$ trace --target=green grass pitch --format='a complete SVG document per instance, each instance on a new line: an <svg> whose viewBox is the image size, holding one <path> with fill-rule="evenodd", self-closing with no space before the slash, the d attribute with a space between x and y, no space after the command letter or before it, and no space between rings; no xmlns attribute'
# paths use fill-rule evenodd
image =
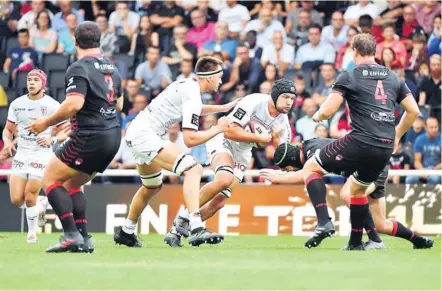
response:
<svg viewBox="0 0 442 291"><path fill-rule="evenodd" d="M340 248L344 246L348 238L344 237L335 237L325 240L320 248L308 250L302 247L306 237L295 237L284 235L276 237L258 236L227 237L223 244L216 246L203 245L199 248L192 248L186 243L183 249L171 249L163 243L161 235L142 236L144 247L140 249L132 249L114 245L111 235L95 234L96 252L92 254L45 254L45 249L56 242L60 234L39 234L39 244L29 245L25 243L25 234L13 233L0 233L0 290L205 290L441 290L441 239L437 238L433 250L413 250L410 243L399 239L384 237L389 250L364 252L341 252Z"/></svg>

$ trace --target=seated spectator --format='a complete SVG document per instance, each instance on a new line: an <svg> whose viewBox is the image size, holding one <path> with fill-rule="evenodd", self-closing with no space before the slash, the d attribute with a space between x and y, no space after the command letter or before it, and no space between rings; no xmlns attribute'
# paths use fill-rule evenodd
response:
<svg viewBox="0 0 442 291"><path fill-rule="evenodd" d="M67 23L67 16L72 13L76 16L78 24L81 24L84 20L83 14L81 13L77 10L72 8L72 1L68 0L64 0L62 1L58 1L59 5L59 7L61 11L55 14L53 20L53 28L55 32L60 33L61 31L69 29Z"/></svg>
<svg viewBox="0 0 442 291"><path fill-rule="evenodd" d="M207 22L204 13L197 9L191 12L191 19L193 26L187 34L187 41L197 47L198 50L202 49L205 43L211 40L215 40L217 37L215 31L215 23L211 22Z"/></svg>
<svg viewBox="0 0 442 291"><path fill-rule="evenodd" d="M27 12L22 16L18 22L17 27L18 30L24 29L28 29L29 30L34 27L35 28L37 15L42 11L46 11L48 14L50 19L52 19L53 15L49 10L45 8L45 2L40 0L32 0L31 3L32 10L31 10Z"/></svg>
<svg viewBox="0 0 442 291"><path fill-rule="evenodd" d="M221 52L226 60L234 61L235 57L237 42L233 40L228 39L228 23L223 21L217 21L215 29L216 35L216 39L207 41L204 45L204 47L201 51L203 55L209 52Z"/></svg>
<svg viewBox="0 0 442 291"><path fill-rule="evenodd" d="M128 2L123 1L119 1L116 5L116 10L110 14L109 21L109 27L110 31L114 32L117 36L121 37L122 36L126 37L129 42L129 48L130 46L130 41L137 30L140 23L140 16L134 12L129 10ZM120 38L119 41L123 41L123 38ZM123 44L118 44L121 46Z"/></svg>
<svg viewBox="0 0 442 291"><path fill-rule="evenodd" d="M132 39L129 54L134 55L138 63L142 61L147 51L148 47L153 46L159 46L159 37L158 33L153 31L153 27L150 21L149 16L145 15L141 16L138 30L137 31Z"/></svg>
<svg viewBox="0 0 442 291"><path fill-rule="evenodd" d="M271 0L262 0L260 1L262 2L257 5L261 4L262 7L259 9L269 9L271 12L272 10L273 19L274 19L283 23L284 20L288 15L283 9L281 4Z"/></svg>
<svg viewBox="0 0 442 291"><path fill-rule="evenodd" d="M306 89L306 82L303 76L301 75L297 75L294 79L295 87L297 92L297 96L294 102L293 107L296 108L301 108L306 98L310 98L311 96L310 92Z"/></svg>
<svg viewBox="0 0 442 291"><path fill-rule="evenodd" d="M162 3L160 2L148 0L140 0L142 1L137 1L135 10L140 16L141 17L145 15L149 16L153 15L156 10L161 8Z"/></svg>
<svg viewBox="0 0 442 291"><path fill-rule="evenodd" d="M277 66L278 70L279 77L283 77L285 73L289 68L293 67L295 52L294 47L288 44L283 42L283 36L282 32L274 32L272 40L272 44L268 44L263 50L261 58L261 63L262 67L266 67L269 63Z"/></svg>
<svg viewBox="0 0 442 291"><path fill-rule="evenodd" d="M419 93L419 99L418 103L420 106L427 105L432 106L431 116L436 117L440 120L441 116L441 88L441 56L436 54L435 54L430 57L430 75L424 78L418 89Z"/></svg>
<svg viewBox="0 0 442 291"><path fill-rule="evenodd" d="M263 88L270 88L272 87L274 82L278 79L278 70L275 64L268 63L265 67L264 71L265 81L261 83L260 88L263 86ZM265 92L268 93L269 91Z"/></svg>
<svg viewBox="0 0 442 291"><path fill-rule="evenodd" d="M379 14L379 10L376 4L371 3L370 1L362 0L357 3L357 4L349 6L345 12L344 16L345 22L348 25L358 25L358 21L361 16L364 15L369 15L372 19L376 19L377 18Z"/></svg>
<svg viewBox="0 0 442 291"><path fill-rule="evenodd" d="M314 9L314 2L312 1L301 1L301 7L296 9L288 14L287 20L286 23L286 30L288 34L290 30L293 34L294 31L292 30L300 25L300 17L299 17L301 12L306 12L310 15L311 21L311 23L314 23L320 25L318 26L323 26L323 16L319 12Z"/></svg>
<svg viewBox="0 0 442 291"><path fill-rule="evenodd" d="M415 10L410 6L405 6L403 9L403 16L404 22L400 25L396 24L396 33L400 38L400 39L404 44L407 49L408 50L412 48L412 43L411 38L414 34L418 33L423 32L423 29L418 23L415 16Z"/></svg>
<svg viewBox="0 0 442 291"><path fill-rule="evenodd" d="M426 42L426 38L424 34L415 34L412 38L412 47L411 54L408 54L405 65L404 67L415 72L417 72L419 67L421 63L428 63L428 58L427 53L425 48Z"/></svg>
<svg viewBox="0 0 442 291"><path fill-rule="evenodd" d="M414 168L418 170L427 169L441 170L441 135L439 131L439 127L438 120L433 117L429 117L426 121L426 133L418 137L414 145ZM429 184L441 184L441 176L424 176L420 177L416 176L406 176L406 184L415 184L421 182L425 182Z"/></svg>
<svg viewBox="0 0 442 291"><path fill-rule="evenodd" d="M436 15L433 21L433 30L428 40L429 42L430 43L433 38L440 38L441 36L442 31L441 28L441 14L437 14L439 15Z"/></svg>
<svg viewBox="0 0 442 291"><path fill-rule="evenodd" d="M401 25L403 22L403 9L406 5L397 1L387 1L385 9L382 9L380 5L379 8L381 9L377 10L381 13L379 15L375 20L375 24L380 26L384 25L389 22L394 22L398 25Z"/></svg>
<svg viewBox="0 0 442 291"><path fill-rule="evenodd" d="M310 42L300 47L296 55L295 65L295 69L299 69L307 67L313 69L318 67L317 63L321 64L324 63L334 63L336 53L332 46L329 44L320 40L321 32L321 27L314 24L309 29L308 33L308 37Z"/></svg>
<svg viewBox="0 0 442 291"><path fill-rule="evenodd" d="M324 63L320 68L321 75L322 79L318 86L314 89L313 93L312 98L319 107L325 100L331 92L332 90L332 85L334 84L335 80L335 71L334 64L330 63Z"/></svg>
<svg viewBox="0 0 442 291"><path fill-rule="evenodd" d="M153 25L157 26L156 31L158 32L160 40L160 46L161 50L166 49L170 45L170 41L172 36L174 27L178 26L178 25L183 23L185 13L184 9L176 5L175 1L164 1L162 5L152 13L150 20Z"/></svg>
<svg viewBox="0 0 442 291"><path fill-rule="evenodd" d="M164 89L171 81L171 72L167 64L159 60L160 56L160 48L152 46L150 46L146 55L146 61L140 64L136 69L135 78L140 85L142 84L146 87L152 90L152 96L157 96L163 88Z"/></svg>
<svg viewBox="0 0 442 291"><path fill-rule="evenodd" d="M32 47L41 55L44 53L48 54L55 52L57 45L57 35L55 31L51 29L51 21L48 11L44 10L37 14L36 21L36 26L30 29L30 46Z"/></svg>
<svg viewBox="0 0 442 291"><path fill-rule="evenodd" d="M327 126L323 124L317 124L315 128L315 137L318 138L327 138L329 137L328 130Z"/></svg>
<svg viewBox="0 0 442 291"><path fill-rule="evenodd" d="M411 129L409 129L405 136L404 143L405 147L412 147L415 142L416 138L425 133L425 116L421 113L414 121Z"/></svg>
<svg viewBox="0 0 442 291"><path fill-rule="evenodd" d="M214 5L213 1L206 0L197 0L197 8L203 12L206 17L206 21L208 22L212 22L216 23L218 20L218 12L213 9ZM186 23L184 23L188 26L191 26L190 12L187 16ZM185 1L189 1L187 0L182 0Z"/></svg>
<svg viewBox="0 0 442 291"><path fill-rule="evenodd" d="M347 31L347 42L343 47L338 50L336 57L335 67L338 71L347 70L348 70L354 67L353 52L350 45L352 40L355 35L359 33L358 29L351 25Z"/></svg>
<svg viewBox="0 0 442 291"><path fill-rule="evenodd" d="M286 31L291 40L291 44L293 44L296 48L297 49L301 46L307 43L308 43L308 30L312 23L311 14L307 11L301 10L299 13L298 21L298 25L293 27L290 27L289 23L286 24Z"/></svg>
<svg viewBox="0 0 442 291"><path fill-rule="evenodd" d="M436 15L441 14L441 4L437 1L426 1L424 2L412 4L416 12L416 18L419 24L424 30L427 34L431 33L433 29L433 21L436 16Z"/></svg>
<svg viewBox="0 0 442 291"><path fill-rule="evenodd" d="M145 109L148 104L147 99L147 97L141 94L138 94L134 97L133 102L133 108L129 110L129 114L126 116L121 125L122 129L127 128L127 124L135 118L141 111Z"/></svg>
<svg viewBox="0 0 442 291"><path fill-rule="evenodd" d="M383 33L384 41L377 45L376 56L376 58L380 59L381 57L381 52L382 52L384 48L391 48L394 52L396 56L397 59L403 64L405 64L407 55L407 51L404 44L399 40L395 39L395 25L391 23L390 24L386 24L383 28Z"/></svg>
<svg viewBox="0 0 442 291"><path fill-rule="evenodd" d="M388 68L391 69L392 67L393 62L397 61L401 63L402 64L399 60L397 60L395 52L390 48L385 48L381 51L380 55L379 64Z"/></svg>
<svg viewBox="0 0 442 291"><path fill-rule="evenodd" d="M286 36L285 31L283 25L278 21L273 19L272 12L267 9L262 9L259 14L259 19L256 19L249 22L243 32L243 39L245 39L245 34L249 31L253 30L257 32L257 45L263 48L269 43L271 42L274 31L279 31L283 33L283 37L285 42Z"/></svg>
<svg viewBox="0 0 442 291"><path fill-rule="evenodd" d="M100 48L105 56L109 58L110 57L111 57L118 52L118 48L117 43L118 39L114 32L111 31L108 27L108 22L107 18L105 14L98 14L95 19L96 22L100 30L101 34L100 44Z"/></svg>
<svg viewBox="0 0 442 291"><path fill-rule="evenodd" d="M8 0L4 0L2 5L0 5L0 38L6 38L11 37L15 35L17 31L17 24L21 17L20 12L20 3L18 2Z"/></svg>
<svg viewBox="0 0 442 291"><path fill-rule="evenodd" d="M311 98L308 98L304 100L304 101L302 109L305 114L304 115L304 116L297 120L296 125L296 132L301 135L302 135L304 141L305 140L311 139L315 137L315 129L317 124L312 118L314 114L318 109L318 108L315 103ZM326 121L322 121L321 124L327 125Z"/></svg>
<svg viewBox="0 0 442 291"><path fill-rule="evenodd" d="M345 109L338 111L333 117L330 123L330 134L331 138L337 138L335 139L341 138L348 134L351 130L350 118L349 111L348 107L345 107Z"/></svg>
<svg viewBox="0 0 442 291"><path fill-rule="evenodd" d="M359 28L362 33L367 33L372 34L377 44L381 43L384 39L382 35L382 30L379 26L373 25L373 19L370 15L366 14L359 17Z"/></svg>
<svg viewBox="0 0 442 291"><path fill-rule="evenodd" d="M426 63L421 63L419 67L419 69L417 73L415 73L415 77L417 86L419 87L422 82L424 78L430 76L430 69L428 64Z"/></svg>
<svg viewBox="0 0 442 291"><path fill-rule="evenodd" d="M434 26L433 32L430 36L428 42L428 56L432 56L433 54L437 54L441 55L442 47L441 39L442 37L441 20L441 16L439 13L434 19L433 24L433 28Z"/></svg>
<svg viewBox="0 0 442 291"><path fill-rule="evenodd" d="M75 30L77 26L77 16L72 13L66 16L67 26L68 29L61 32L59 34L57 53L61 53L70 55L72 54L76 54L75 43ZM102 38L101 41L103 41Z"/></svg>
<svg viewBox="0 0 442 291"><path fill-rule="evenodd" d="M390 170L409 170L410 168L410 157L403 151L402 147L402 143L399 143L395 153L392 154L389 161L388 166ZM405 181L405 177L397 176L392 176L392 177L388 179L391 180L393 184L397 184L406 182Z"/></svg>
<svg viewBox="0 0 442 291"><path fill-rule="evenodd" d="M219 13L218 17L218 21L223 21L228 23L228 32L231 34L230 37L233 38L237 37L241 31L245 28L247 24L250 19L250 15L248 9L242 5L237 3L239 1L231 0L226 1L227 6L222 9Z"/></svg>
<svg viewBox="0 0 442 291"><path fill-rule="evenodd" d="M391 70L395 72L399 77L401 80L405 81L406 84L410 90L413 96L416 98L418 97L417 92L417 88L415 84L412 80L406 78L403 65L397 60L396 60L392 62L391 66Z"/></svg>
<svg viewBox="0 0 442 291"><path fill-rule="evenodd" d="M123 108L122 112L128 115L130 110L134 107L134 103L135 97L138 93L141 87L136 80L128 80L124 92L124 99Z"/></svg>
<svg viewBox="0 0 442 291"><path fill-rule="evenodd" d="M329 43L337 51L343 47L347 42L347 33L349 26L345 24L342 12L336 11L332 14L331 25L326 26L322 29L321 36L321 40Z"/></svg>
<svg viewBox="0 0 442 291"><path fill-rule="evenodd" d="M4 63L3 67L3 71L12 73L12 78L15 78L16 72L19 71L29 71L33 68L38 66L38 53L34 49L30 47L29 42L29 33L27 29L22 29L18 31L18 37L19 47L11 48L7 53L7 58Z"/></svg>
<svg viewBox="0 0 442 291"><path fill-rule="evenodd" d="M254 58L261 59L263 48L262 48L257 45L257 32L252 30L250 31L248 31L246 35L246 39L245 43L248 45L249 49L249 56L252 60Z"/></svg>
<svg viewBox="0 0 442 291"><path fill-rule="evenodd" d="M196 74L193 73L193 63L191 60L187 60L185 59L181 61L180 66L180 70L181 74L176 78L177 81L180 80L188 78L196 77Z"/></svg>

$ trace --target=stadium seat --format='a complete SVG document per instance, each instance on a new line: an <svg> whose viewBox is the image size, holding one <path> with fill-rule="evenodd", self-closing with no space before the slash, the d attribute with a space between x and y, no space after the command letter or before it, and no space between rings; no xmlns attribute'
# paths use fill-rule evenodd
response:
<svg viewBox="0 0 442 291"><path fill-rule="evenodd" d="M27 77L28 71L20 71L22 72L17 72L15 79L13 81L13 87L18 89L22 89L27 87Z"/></svg>
<svg viewBox="0 0 442 291"><path fill-rule="evenodd" d="M5 46L6 55L10 49L14 48L19 47L19 43L17 38L15 37L11 37L9 38L8 38L6 42L6 48Z"/></svg>
<svg viewBox="0 0 442 291"><path fill-rule="evenodd" d="M8 112L8 107L6 106L2 107L0 107L0 123L3 127L4 123L5 125L6 123Z"/></svg>
<svg viewBox="0 0 442 291"><path fill-rule="evenodd" d="M49 86L52 88L63 88L65 84L65 78L66 70L61 70L63 71L53 71L49 72L48 85Z"/></svg>
<svg viewBox="0 0 442 291"><path fill-rule="evenodd" d="M10 105L12 101L13 101L19 96L17 90L14 88L8 88L6 91L6 93L8 98L8 102Z"/></svg>
<svg viewBox="0 0 442 291"><path fill-rule="evenodd" d="M52 71L66 71L69 61L69 57L65 55L59 54L43 54L42 59L42 68L47 74L51 72Z"/></svg>
<svg viewBox="0 0 442 291"><path fill-rule="evenodd" d="M62 103L65 99L65 89L63 88L59 88L56 90L56 94L53 95L53 99L54 97L58 102Z"/></svg>
<svg viewBox="0 0 442 291"><path fill-rule="evenodd" d="M9 74L4 72L0 72L0 86L5 87L3 88L8 88L9 86Z"/></svg>

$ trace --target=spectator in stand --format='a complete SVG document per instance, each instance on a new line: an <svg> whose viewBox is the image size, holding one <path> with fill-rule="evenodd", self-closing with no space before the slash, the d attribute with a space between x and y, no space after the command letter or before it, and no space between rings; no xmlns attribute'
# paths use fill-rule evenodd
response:
<svg viewBox="0 0 442 291"><path fill-rule="evenodd" d="M95 19L96 22L100 30L101 35L100 44L100 48L105 56L109 58L110 57L117 53L117 43L118 39L114 32L111 31L108 27L108 22L107 18L105 14L98 14Z"/></svg>
<svg viewBox="0 0 442 291"><path fill-rule="evenodd" d="M297 96L294 102L293 107L299 109L301 108L306 98L310 98L311 96L310 92L306 89L306 82L303 76L301 75L296 75L294 78L295 87L297 92Z"/></svg>
<svg viewBox="0 0 442 291"><path fill-rule="evenodd" d="M245 28L247 24L250 19L250 14L246 7L237 3L239 1L231 0L226 1L227 6L225 7L219 12L218 21L224 21L228 23L228 29L231 38L238 37L240 32Z"/></svg>
<svg viewBox="0 0 442 291"><path fill-rule="evenodd" d="M110 14L109 21L109 27L110 31L115 32L116 35L120 37L125 36L129 41L129 47L130 45L130 41L137 30L140 22L140 16L136 13L129 10L128 2L123 1L119 1L116 5L116 10ZM118 41L122 41L121 37Z"/></svg>
<svg viewBox="0 0 442 291"><path fill-rule="evenodd" d="M375 24L381 26L386 24L387 23L391 22L395 22L399 28L400 25L401 27L404 20L403 17L403 8L406 5L397 0L388 0L386 4L387 4L384 10L379 9L380 12L379 17L378 16L375 20Z"/></svg>
<svg viewBox="0 0 442 291"><path fill-rule="evenodd" d="M285 28L288 35L291 39L291 44L295 45L296 49L305 44L308 43L308 30L312 23L311 16L310 12L308 11L301 10L299 13L298 18L298 25L296 26L291 27L287 21L286 28Z"/></svg>
<svg viewBox="0 0 442 291"><path fill-rule="evenodd" d="M391 48L394 52L396 56L396 57L402 64L406 64L407 52L405 45L399 40L395 38L395 26L392 22L388 24L384 25L383 29L383 33L384 41L377 45L377 51L376 58L381 59L381 52L382 52L384 48Z"/></svg>
<svg viewBox="0 0 442 291"><path fill-rule="evenodd" d="M275 31L281 31L285 42L286 37L285 31L283 25L278 21L273 19L272 12L265 8L260 11L259 15L259 19L256 19L249 22L243 32L243 40L247 32L253 30L257 32L257 45L263 48L272 41L272 36Z"/></svg>
<svg viewBox="0 0 442 291"><path fill-rule="evenodd" d="M177 81L183 79L196 77L196 74L193 73L193 63L191 60L187 60L185 59L181 61L180 66L180 70L181 74L176 78Z"/></svg>
<svg viewBox="0 0 442 291"><path fill-rule="evenodd" d="M36 20L36 26L31 28L29 34L30 32L30 46L34 48L38 52L40 56L45 53L48 54L54 52L57 46L57 35L55 31L51 29L51 20L47 11L43 10L37 14Z"/></svg>
<svg viewBox="0 0 442 291"><path fill-rule="evenodd" d="M14 1L4 0L0 6L0 38L4 37L6 38L14 36L17 31L17 25L20 18L20 3Z"/></svg>
<svg viewBox="0 0 442 291"><path fill-rule="evenodd" d="M145 87L149 88L152 92L152 96L155 97L159 94L161 90L165 88L171 81L172 76L169 68L167 64L159 60L160 56L160 51L159 47L152 46L148 48L146 56L146 61L140 64L136 69L135 78L140 85L144 84Z"/></svg>
<svg viewBox="0 0 442 291"><path fill-rule="evenodd" d="M206 18L203 12L197 9L191 12L191 19L193 26L189 31L187 35L187 41L197 47L198 50L202 49L205 43L211 40L215 40L216 38L215 27L215 23L206 21Z"/></svg>
<svg viewBox="0 0 442 291"><path fill-rule="evenodd" d="M416 13L416 18L418 22L422 27L427 34L428 34L432 33L433 27L433 21L436 16L436 15L441 14L441 5L439 1L424 1L426 2L417 3L413 4L413 8L415 9Z"/></svg>
<svg viewBox="0 0 442 291"><path fill-rule="evenodd" d="M261 64L263 68L269 63L277 66L278 72L279 77L283 77L285 73L289 68L293 67L295 56L295 52L294 47L284 42L283 36L282 32L275 31L272 38L272 43L263 48L263 52L261 58Z"/></svg>
<svg viewBox="0 0 442 291"><path fill-rule="evenodd" d="M249 49L249 56L252 60L254 58L261 59L263 48L262 48L257 45L257 32L252 30L250 31L248 31L246 35L246 39L245 43L248 45Z"/></svg>
<svg viewBox="0 0 442 291"><path fill-rule="evenodd" d="M134 55L137 62L141 62L143 59L147 51L147 48L151 46L159 46L159 37L158 33L153 31L153 27L151 23L148 15L144 15L140 17L140 23L137 31L132 39L129 54Z"/></svg>
<svg viewBox="0 0 442 291"><path fill-rule="evenodd" d="M18 37L19 47L11 48L7 53L7 58L4 63L3 67L3 71L11 73L12 78L15 78L16 72L19 71L29 71L33 68L38 67L38 53L34 49L30 47L29 42L29 31L26 29L22 29L18 31Z"/></svg>
<svg viewBox="0 0 442 291"><path fill-rule="evenodd" d="M203 12L206 16L207 23L208 22L212 22L216 23L218 20L218 12L216 11L211 7L209 6L212 5L213 7L213 1L210 1L210 4L208 0L197 0L197 8ZM187 21L190 25L191 23L191 21L189 21L190 19ZM190 13L188 16L190 17ZM185 1L187 0L183 0Z"/></svg>
<svg viewBox="0 0 442 291"><path fill-rule="evenodd" d="M150 19L152 24L153 24L159 27L155 30L158 32L160 40L160 46L161 50L166 49L170 44L171 39L173 34L173 29L178 25L183 23L185 13L184 9L176 5L175 1L166 1L152 14Z"/></svg>
<svg viewBox="0 0 442 291"><path fill-rule="evenodd" d="M338 139L343 137L348 134L351 130L350 119L349 110L347 106L342 110L339 110L333 117L330 123L330 134L331 138L335 138Z"/></svg>
<svg viewBox="0 0 442 291"><path fill-rule="evenodd" d="M321 27L315 24L314 24L309 28L308 33L309 43L305 44L298 49L296 56L295 65L295 69L308 68L315 69L320 66L317 64L328 63L334 63L336 53L333 47L328 43L321 41Z"/></svg>
<svg viewBox="0 0 442 291"><path fill-rule="evenodd" d="M278 71L276 65L272 64L273 63L269 63L265 66L264 73L265 77L265 81L261 83L260 87L260 92L262 93L261 91L265 91L268 87L270 89L273 85L273 83L278 79ZM270 92L270 90L268 90L264 93L266 93Z"/></svg>
<svg viewBox="0 0 442 291"><path fill-rule="evenodd" d="M173 37L169 45L163 53L162 61L169 65L169 67L172 72L173 76L178 75L180 62L185 59L195 62L197 55L197 48L192 44L188 42L186 36L187 36L188 28L181 24L174 28L173 33Z"/></svg>
<svg viewBox="0 0 442 291"><path fill-rule="evenodd" d="M360 17L363 15L369 15L372 19L376 19L377 18L379 14L379 10L377 5L365 0L361 0L356 4L348 7L344 15L345 23L348 25L357 25Z"/></svg>
<svg viewBox="0 0 442 291"><path fill-rule="evenodd" d="M312 98L319 107L325 100L332 90L332 86L335 82L335 74L336 72L333 63L325 63L320 67L320 71L322 79L314 90L313 93Z"/></svg>
<svg viewBox="0 0 442 291"><path fill-rule="evenodd" d="M122 112L126 115L128 115L130 110L134 107L134 100L139 91L141 86L139 85L137 81L133 80L129 80L128 79L126 88L124 90L124 99L123 108Z"/></svg>
<svg viewBox="0 0 442 291"><path fill-rule="evenodd" d="M417 93L417 89L416 85L412 80L408 79L405 77L404 66L398 60L394 60L391 64L391 70L392 70L398 75L401 80L405 81L406 84L410 90L412 94L415 98L418 96Z"/></svg>
<svg viewBox="0 0 442 291"><path fill-rule="evenodd" d="M136 95L133 100L133 108L129 110L129 112L121 124L122 129L127 128L127 123L133 120L141 111L145 109L148 104L147 99L147 97L141 94L136 94Z"/></svg>
<svg viewBox="0 0 442 291"><path fill-rule="evenodd" d="M315 137L318 138L328 138L329 136L328 129L326 125L322 124L317 124L315 128Z"/></svg>
<svg viewBox="0 0 442 291"><path fill-rule="evenodd" d="M402 143L399 143L398 148L397 146L396 152L391 155L388 166L390 170L409 170L410 168L410 157L403 151L402 147ZM405 181L405 177L397 176L392 176L392 177L388 179L391 180L393 184L397 184L406 182Z"/></svg>
<svg viewBox="0 0 442 291"><path fill-rule="evenodd" d="M436 54L435 54L430 57L430 75L424 78L418 89L419 93L419 100L418 104L421 106L426 105L430 105L432 108L431 116L437 117L439 121L441 117L441 56Z"/></svg>
<svg viewBox="0 0 442 291"><path fill-rule="evenodd" d="M397 60L397 61L401 62L398 60L397 59L395 53L392 49L387 47L382 50L380 56L379 63L383 66L388 67L386 68L392 69L392 63Z"/></svg>
<svg viewBox="0 0 442 291"><path fill-rule="evenodd" d="M300 24L299 14L303 11L304 11L309 13L311 18L311 22L317 24L321 26L323 26L323 15L314 9L314 1L301 1L301 7L296 9L288 14L287 20L286 23L287 32L292 30L294 28L298 27Z"/></svg>
<svg viewBox="0 0 442 291"><path fill-rule="evenodd" d="M412 47L411 54L409 54L406 61L405 66L408 70L413 70L411 71L417 72L419 67L421 63L428 63L428 58L425 46L426 44L426 38L424 34L415 34L412 38Z"/></svg>
<svg viewBox="0 0 442 291"><path fill-rule="evenodd" d="M160 8L161 5L162 4L156 1L146 0L140 0L142 1L137 1L136 6L136 10L135 10L140 16L141 17L145 15L150 16L154 14L155 10Z"/></svg>
<svg viewBox="0 0 442 291"><path fill-rule="evenodd" d="M359 28L362 33L367 33L372 34L377 44L381 43L384 40L382 34L382 29L381 29L377 26L373 25L373 19L370 15L367 14L363 15L359 18Z"/></svg>
<svg viewBox="0 0 442 291"><path fill-rule="evenodd" d="M416 138L425 133L425 116L421 113L415 120L413 123L412 128L406 133L404 141L406 147L412 147L415 142Z"/></svg>
<svg viewBox="0 0 442 291"><path fill-rule="evenodd" d="M332 15L331 21L331 25L325 26L322 30L321 36L321 40L329 43L337 51L343 47L347 42L347 33L349 26L344 23L344 18L342 12L336 10Z"/></svg>
<svg viewBox="0 0 442 291"><path fill-rule="evenodd" d="M32 10L28 11L27 13L22 16L18 22L17 27L18 30L24 29L28 29L29 30L35 26L36 22L36 18L38 14L42 11L47 11L51 20L52 20L53 16L53 15L50 11L45 8L45 2L41 0L32 0L31 3Z"/></svg>
<svg viewBox="0 0 442 291"><path fill-rule="evenodd" d="M229 27L228 23L220 20L216 24L215 33L216 31L216 39L207 41L204 45L204 49L200 51L201 55L213 52L221 52L225 60L233 61L235 58L237 42L233 40L228 39Z"/></svg>
<svg viewBox="0 0 442 291"><path fill-rule="evenodd" d="M441 14L437 14L439 15L436 15L433 21L433 30L430 36L429 37L429 42L434 38L440 38L441 36Z"/></svg>
<svg viewBox="0 0 442 291"><path fill-rule="evenodd" d="M417 33L423 32L423 29L418 23L415 16L415 10L410 6L405 6L403 9L403 18L404 20L401 26L396 25L396 33L400 38L400 39L404 44L408 50L412 48L412 44L411 37Z"/></svg>
<svg viewBox="0 0 442 291"><path fill-rule="evenodd" d="M421 63L419 67L419 69L417 73L415 73L415 74L416 83L419 87L422 82L424 78L430 76L430 73L429 64L425 63Z"/></svg>
<svg viewBox="0 0 442 291"><path fill-rule="evenodd" d="M428 55L430 56L434 54L438 54L441 55L442 45L441 40L442 36L441 21L441 15L439 14L434 18L433 25L433 32L430 36L428 42Z"/></svg>
<svg viewBox="0 0 442 291"><path fill-rule="evenodd" d="M84 20L83 14L82 14L77 10L72 8L72 1L68 0L64 0L58 2L61 11L55 14L53 20L53 29L58 33L62 32L61 31L69 29L67 23L67 16L72 13L76 16L78 24L81 24Z"/></svg>
<svg viewBox="0 0 442 291"><path fill-rule="evenodd" d="M77 26L77 18L76 14L72 13L66 16L67 28L69 29L61 31L59 34L57 53L61 53L71 55L75 55L76 54L75 43L75 30Z"/></svg>
<svg viewBox="0 0 442 291"><path fill-rule="evenodd" d="M311 98L308 98L304 100L304 101L302 109L304 113L304 116L297 120L296 125L296 131L297 133L302 135L304 141L305 140L311 139L315 137L315 129L317 124L312 118L314 114L318 109L317 105L316 104ZM321 124L327 125L326 121L322 121Z"/></svg>
<svg viewBox="0 0 442 291"><path fill-rule="evenodd" d="M426 134L423 134L417 138L414 147L414 168L418 170L424 169L428 169L441 170L441 135L439 131L439 127L438 120L433 117L429 117L426 121ZM429 184L441 184L441 176L409 176L405 179L407 184L415 184L421 182L425 182Z"/></svg>
<svg viewBox="0 0 442 291"><path fill-rule="evenodd" d="M271 90L271 86L269 82L264 82L260 84L259 89L259 93L266 94L270 94Z"/></svg>
<svg viewBox="0 0 442 291"><path fill-rule="evenodd" d="M339 50L336 57L335 68L339 71L344 70L348 70L354 67L353 52L350 45L352 40L355 35L359 33L358 29L354 26L350 26L348 30L347 31L347 43L341 48Z"/></svg>

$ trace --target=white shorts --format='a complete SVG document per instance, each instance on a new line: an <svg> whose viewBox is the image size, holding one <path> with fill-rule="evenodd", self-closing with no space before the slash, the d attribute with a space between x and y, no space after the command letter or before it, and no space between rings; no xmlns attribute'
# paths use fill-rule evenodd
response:
<svg viewBox="0 0 442 291"><path fill-rule="evenodd" d="M206 143L206 148L208 155L208 160L210 164L211 164L214 157L219 153L225 153L229 154L232 158L234 163L234 176L238 178L240 182L243 180L244 174L250 163L252 156L251 150L242 150L238 149L234 142L224 138L224 134L219 134L213 138Z"/></svg>
<svg viewBox="0 0 442 291"><path fill-rule="evenodd" d="M124 138L127 145L131 150L136 163L140 165L145 164L150 165L155 157L157 156L159 151L170 143L170 141L164 139L160 136L154 131L150 129L146 129L138 130L136 127L130 126L129 127Z"/></svg>
<svg viewBox="0 0 442 291"><path fill-rule="evenodd" d="M39 180L43 177L44 171L48 162L50 158L53 153L51 152L17 152L13 159L12 166L13 175L19 176L28 179L35 179Z"/></svg>

